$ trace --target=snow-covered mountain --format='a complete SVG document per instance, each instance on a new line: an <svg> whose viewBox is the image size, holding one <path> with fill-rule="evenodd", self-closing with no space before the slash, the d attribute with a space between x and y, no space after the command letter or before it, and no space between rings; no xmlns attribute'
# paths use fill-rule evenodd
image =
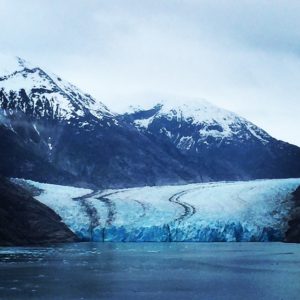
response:
<svg viewBox="0 0 300 300"><path fill-rule="evenodd" d="M194 100L175 105L169 102L164 101L149 109L136 108L130 107L131 112L127 113L131 118L134 124L141 130L145 130L154 134L158 134L171 140L179 150L186 152L199 152L204 148L220 147L224 144L228 144L237 142L245 143L254 140L263 144L269 143L272 137L249 121L232 112L219 108L204 100Z"/></svg>
<svg viewBox="0 0 300 300"><path fill-rule="evenodd" d="M112 114L104 104L99 101L97 101L88 94L84 93L72 84L62 79L56 75L50 72L46 72L40 68L31 64L20 58L0 55L0 80L1 84L0 99L1 106L8 114L17 109L27 114L37 118L63 119L66 120L77 118L81 118L90 114L99 119L106 117L112 116Z"/></svg>
<svg viewBox="0 0 300 300"><path fill-rule="evenodd" d="M274 139L264 131L242 117L214 106L206 101L181 103L176 100L176 104L168 102L161 103L149 109L137 109L121 115L113 113L101 102L49 71L44 70L20 58L13 58L0 55L0 174L8 176L29 178L45 182L106 186L119 186L154 185L219 180L300 177L300 148Z"/></svg>
<svg viewBox="0 0 300 300"><path fill-rule="evenodd" d="M164 101L148 109L130 107L123 117L128 122L132 124L139 130L148 136L154 136L159 140L171 142L182 154L187 156L189 160L199 172L203 180L270 178L299 177L300 164L298 160L300 148L275 139L263 130L244 118L232 112L219 108L204 100L194 100L175 104Z"/></svg>

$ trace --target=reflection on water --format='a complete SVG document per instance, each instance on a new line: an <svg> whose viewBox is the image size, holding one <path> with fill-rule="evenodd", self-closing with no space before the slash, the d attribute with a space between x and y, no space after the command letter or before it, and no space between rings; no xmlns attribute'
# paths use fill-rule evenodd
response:
<svg viewBox="0 0 300 300"><path fill-rule="evenodd" d="M275 243L119 243L81 243L42 248L0 248L0 299L152 299L274 299L299 299L300 291L300 245Z"/></svg>

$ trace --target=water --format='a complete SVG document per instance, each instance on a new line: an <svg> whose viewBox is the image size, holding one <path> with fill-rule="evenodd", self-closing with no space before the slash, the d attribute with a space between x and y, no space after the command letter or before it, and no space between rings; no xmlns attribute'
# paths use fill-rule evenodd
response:
<svg viewBox="0 0 300 300"><path fill-rule="evenodd" d="M187 300L192 299L256 299L300 299L300 245L276 243L99 243L81 243L77 244L60 245L47 248L0 248L0 299L118 299L122 300L147 299Z"/></svg>

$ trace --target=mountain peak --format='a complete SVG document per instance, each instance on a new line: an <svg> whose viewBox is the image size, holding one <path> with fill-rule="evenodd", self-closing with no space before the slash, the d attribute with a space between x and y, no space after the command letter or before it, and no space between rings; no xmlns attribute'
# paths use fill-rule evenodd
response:
<svg viewBox="0 0 300 300"><path fill-rule="evenodd" d="M218 107L207 101L203 99L198 100L178 101L174 103L168 101L164 101L161 103L162 107L160 113L163 114L172 116L182 120L188 120L194 123L205 122L214 122L223 123L227 121L234 122L238 116L232 112L226 110Z"/></svg>
<svg viewBox="0 0 300 300"><path fill-rule="evenodd" d="M19 57L11 57L1 54L0 57L0 74L1 88L0 103L3 109L3 101L10 110L19 109L25 113L32 112L37 116L44 117L46 108L51 111L46 116L53 115L59 119L71 119L80 117L84 117L87 113L91 113L94 117L99 118L112 116L112 114L104 104L96 100L90 95L83 92L72 84L62 79L58 76L50 72L47 72Z"/></svg>
<svg viewBox="0 0 300 300"><path fill-rule="evenodd" d="M14 56L12 56L0 53L0 77L3 77L11 74L14 72L19 71L23 69L27 63L26 61L18 57Z"/></svg>
<svg viewBox="0 0 300 300"><path fill-rule="evenodd" d="M150 109L142 110L141 108L133 110L134 112L130 114L132 116L133 122L139 129L154 132L159 131L160 134L172 140L180 149L185 148L189 150L193 148L197 151L203 146L208 147L225 142L230 143L237 141L244 142L255 139L263 143L268 143L271 137L266 132L259 128L249 121L230 111L220 108L205 100L200 99L198 100L178 101L174 102L168 101L161 101Z"/></svg>

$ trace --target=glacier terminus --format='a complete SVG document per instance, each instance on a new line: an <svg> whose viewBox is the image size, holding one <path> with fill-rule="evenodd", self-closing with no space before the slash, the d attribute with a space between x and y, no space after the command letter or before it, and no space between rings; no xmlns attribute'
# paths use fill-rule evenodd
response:
<svg viewBox="0 0 300 300"><path fill-rule="evenodd" d="M101 191L42 183L32 181L16 179L15 182L22 185L29 185L39 190L40 194L36 197L39 201L53 209L62 219L65 224L81 239L87 241L109 242L116 241L120 242L145 241L160 242L167 241L171 242L188 241L208 242L253 241L282 241L287 227L288 218L292 205L291 201L292 193L300 183L300 179L288 179L260 180L233 182L216 182L192 184L185 185L142 187L122 189L112 189Z"/></svg>

